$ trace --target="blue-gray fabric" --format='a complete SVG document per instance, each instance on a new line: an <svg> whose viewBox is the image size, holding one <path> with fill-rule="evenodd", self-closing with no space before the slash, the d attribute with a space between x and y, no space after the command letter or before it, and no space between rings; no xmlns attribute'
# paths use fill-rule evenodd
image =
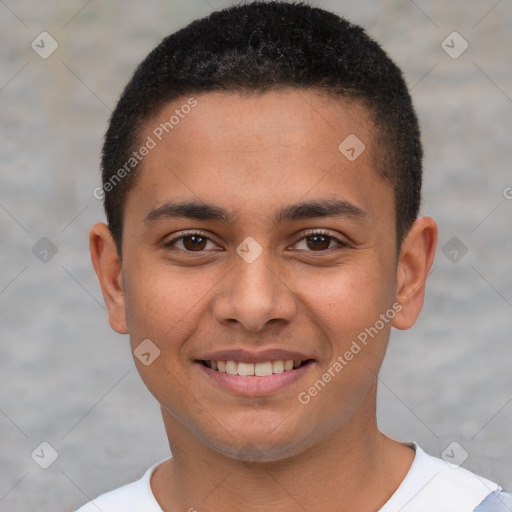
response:
<svg viewBox="0 0 512 512"><path fill-rule="evenodd" d="M493 491L473 512L512 512L512 494L508 492L504 491Z"/></svg>

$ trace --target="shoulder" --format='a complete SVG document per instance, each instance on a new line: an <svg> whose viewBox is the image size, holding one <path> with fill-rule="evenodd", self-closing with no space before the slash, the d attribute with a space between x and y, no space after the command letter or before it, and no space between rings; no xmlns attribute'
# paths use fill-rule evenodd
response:
<svg viewBox="0 0 512 512"><path fill-rule="evenodd" d="M405 512L430 512L434 510L438 512L472 512L494 492L499 495L502 490L499 485L485 478L475 474L461 467L454 466L439 458L431 456L425 452L415 443L407 443L415 448L416 456L410 469L403 482L387 503L379 512L390 512L398 510ZM478 512L494 512L495 509L483 509L478 509ZM497 512L502 509L496 509Z"/></svg>
<svg viewBox="0 0 512 512"><path fill-rule="evenodd" d="M130 483L111 491L102 494L93 500L80 507L76 512L98 512L99 509L103 512L118 512L121 510L124 512L135 512L143 510L145 512L163 512L152 492L150 482L151 476L158 466L166 461L162 460L149 468L139 480Z"/></svg>
<svg viewBox="0 0 512 512"><path fill-rule="evenodd" d="M512 494L502 490L500 491L495 491L488 495L480 505L476 508L474 512L509 512L512 508Z"/></svg>

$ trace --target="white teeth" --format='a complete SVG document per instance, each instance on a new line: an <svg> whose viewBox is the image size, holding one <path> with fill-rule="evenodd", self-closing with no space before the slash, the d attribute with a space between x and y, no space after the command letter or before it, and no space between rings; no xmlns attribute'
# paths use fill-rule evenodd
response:
<svg viewBox="0 0 512 512"><path fill-rule="evenodd" d="M264 362L260 363L257 363L254 367L255 369L254 374L261 377L272 375L273 371L272 366L272 362Z"/></svg>
<svg viewBox="0 0 512 512"><path fill-rule="evenodd" d="M234 361L226 361L225 370L226 368L226 373L232 375L236 375L238 371L238 364Z"/></svg>
<svg viewBox="0 0 512 512"><path fill-rule="evenodd" d="M272 362L272 372L275 373L282 373L284 370L284 361L280 360L278 360Z"/></svg>
<svg viewBox="0 0 512 512"><path fill-rule="evenodd" d="M255 365L250 363L239 362L238 365L238 372L237 370L238 375L243 376L250 376L255 374ZM257 367L259 365L256 365L256 369Z"/></svg>
<svg viewBox="0 0 512 512"><path fill-rule="evenodd" d="M279 360L262 362L254 364L253 363L237 362L232 360L226 361L220 361L210 360L209 363L212 369L224 373L231 375L267 377L273 374L277 374L294 369L299 367L303 361L299 360Z"/></svg>

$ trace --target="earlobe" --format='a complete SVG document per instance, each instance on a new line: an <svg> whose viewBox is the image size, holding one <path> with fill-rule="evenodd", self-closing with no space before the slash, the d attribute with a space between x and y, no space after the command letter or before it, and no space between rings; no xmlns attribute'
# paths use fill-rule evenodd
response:
<svg viewBox="0 0 512 512"><path fill-rule="evenodd" d="M112 329L120 334L127 334L128 331L126 318L124 288L121 263L114 240L107 225L103 223L98 223L91 228L89 237L91 258L93 266L99 281L109 316L109 323Z"/></svg>
<svg viewBox="0 0 512 512"><path fill-rule="evenodd" d="M434 220L429 217L421 217L416 220L404 241L401 248L397 271L397 300L402 307L393 320L393 327L400 329L408 329L413 326L419 315L423 305L427 277L433 262L437 245L438 229Z"/></svg>

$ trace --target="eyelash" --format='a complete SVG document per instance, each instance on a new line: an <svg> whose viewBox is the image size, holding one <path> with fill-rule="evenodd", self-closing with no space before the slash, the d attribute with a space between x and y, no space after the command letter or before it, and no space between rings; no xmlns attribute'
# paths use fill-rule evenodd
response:
<svg viewBox="0 0 512 512"><path fill-rule="evenodd" d="M337 247L328 248L316 251L310 250L305 252L318 253L330 253L341 249L348 246L348 244L337 238L327 231L323 230L311 230L313 231L308 231L295 243L297 243L307 238L318 235L323 235L339 243ZM175 238L163 244L165 248L176 249L173 247L175 243L183 239L194 236L198 236L207 240L213 242L207 235L199 231L189 231L191 232L186 232ZM183 249L177 249L179 250L191 254L197 253L200 254L205 252L204 250L198 251L190 251Z"/></svg>

